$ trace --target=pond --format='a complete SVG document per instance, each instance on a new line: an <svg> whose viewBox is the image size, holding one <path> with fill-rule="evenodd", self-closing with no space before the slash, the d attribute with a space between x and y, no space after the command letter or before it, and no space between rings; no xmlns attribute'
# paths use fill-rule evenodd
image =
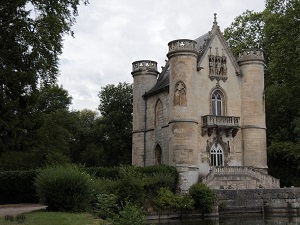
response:
<svg viewBox="0 0 300 225"><path fill-rule="evenodd" d="M236 215L232 216L224 216L220 217L203 219L187 220L170 220L160 221L153 221L148 225L159 225L157 224L166 225L293 225L300 224L300 217L298 216L289 216L261 215Z"/></svg>

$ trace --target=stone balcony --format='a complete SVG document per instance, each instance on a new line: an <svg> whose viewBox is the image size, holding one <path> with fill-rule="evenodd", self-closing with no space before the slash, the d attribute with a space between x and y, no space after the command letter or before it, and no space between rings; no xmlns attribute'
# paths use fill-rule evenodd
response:
<svg viewBox="0 0 300 225"><path fill-rule="evenodd" d="M214 130L217 132L224 130L226 131L226 135L229 136L231 133L232 137L234 137L238 131L238 130L240 127L240 117L228 116L223 116L205 115L207 116L202 116L202 136L203 136L207 133L210 137Z"/></svg>

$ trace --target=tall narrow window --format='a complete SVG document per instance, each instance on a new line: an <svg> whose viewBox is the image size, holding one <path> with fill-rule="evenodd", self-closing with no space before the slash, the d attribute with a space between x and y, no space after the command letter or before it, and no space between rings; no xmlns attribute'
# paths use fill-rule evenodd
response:
<svg viewBox="0 0 300 225"><path fill-rule="evenodd" d="M161 165L162 159L162 152L161 148L159 144L158 143L155 149L154 155L155 159L155 165Z"/></svg>
<svg viewBox="0 0 300 225"><path fill-rule="evenodd" d="M211 161L211 166L224 166L224 159L223 150L220 144L218 143L216 143L212 145L210 153Z"/></svg>
<svg viewBox="0 0 300 225"><path fill-rule="evenodd" d="M161 100L158 100L157 105L156 103L155 116L155 125L158 129L159 128L163 125L163 106Z"/></svg>
<svg viewBox="0 0 300 225"><path fill-rule="evenodd" d="M212 95L211 101L213 102L211 102L212 108L212 115L218 116L222 116L223 115L222 104L222 96L220 92L218 91L214 91Z"/></svg>

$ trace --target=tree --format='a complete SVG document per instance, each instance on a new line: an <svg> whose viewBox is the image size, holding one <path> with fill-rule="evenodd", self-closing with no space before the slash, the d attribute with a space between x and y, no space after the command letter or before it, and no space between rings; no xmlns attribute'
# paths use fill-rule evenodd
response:
<svg viewBox="0 0 300 225"><path fill-rule="evenodd" d="M252 48L257 48L262 49L264 44L264 20L262 12L255 12L247 10L247 11L242 13L242 15L236 17L234 22L232 22L231 26L224 30L224 37L228 42L235 56L237 56L239 52L243 49Z"/></svg>
<svg viewBox="0 0 300 225"><path fill-rule="evenodd" d="M69 151L70 143L72 139L73 125L76 120L71 111L70 113L68 109L71 102L71 97L69 96L67 91L57 85L51 85L40 89L38 97L36 101L33 121L35 125L31 132L27 133L22 142L23 151L17 151L17 149L11 150L3 153L0 158L0 164L2 165L2 169L30 169L38 167L44 164L58 164L70 161L69 156Z"/></svg>
<svg viewBox="0 0 300 225"><path fill-rule="evenodd" d="M105 164L104 158L103 141L103 136L101 131L100 126L98 121L101 120L97 112L91 110L86 109L79 111L75 112L76 120L74 124L73 133L73 140L71 144L71 148L70 149L73 162L78 163L84 164L86 166L104 166Z"/></svg>
<svg viewBox="0 0 300 225"><path fill-rule="evenodd" d="M132 100L133 96L132 89L132 85L127 83L120 83L116 85L111 84L103 87L99 93L100 103L98 108L102 116L101 120L99 120L99 128L102 132L104 145L103 145L108 165L131 164L131 158L132 140L131 136L132 128Z"/></svg>
<svg viewBox="0 0 300 225"><path fill-rule="evenodd" d="M268 148L268 163L271 174L281 179L281 185L293 185L300 184L299 174L299 170L295 165L300 165L300 159L297 152L300 152L299 132L300 128L299 118L300 112L300 90L298 86L300 79L299 73L300 69L300 39L299 35L300 31L300 21L298 20L300 13L300 2L296 0L266 0L266 9L261 13L254 13L249 11L238 17L231 27L226 29L225 33L230 45L234 52L238 52L241 47L261 47L265 52L266 63L265 76L266 113ZM244 46L244 38L246 39L245 43L249 43L249 46ZM258 14L262 17L257 18ZM290 176L286 177L287 173Z"/></svg>
<svg viewBox="0 0 300 225"><path fill-rule="evenodd" d="M25 147L23 143L29 133L36 127L35 120L35 104L37 99L39 87L55 84L58 73L58 57L62 52L62 46L63 36L67 34L72 34L71 27L75 22L75 18L78 14L77 8L81 0L59 0L60 1L33 0L3 0L0 4L0 116L0 152L15 150L24 150ZM85 5L89 2L86 0L82 0Z"/></svg>

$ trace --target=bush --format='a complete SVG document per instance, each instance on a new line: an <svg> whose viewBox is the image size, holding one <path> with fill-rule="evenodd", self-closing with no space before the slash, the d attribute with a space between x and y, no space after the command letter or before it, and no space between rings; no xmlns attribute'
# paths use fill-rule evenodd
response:
<svg viewBox="0 0 300 225"><path fill-rule="evenodd" d="M117 182L116 193L119 197L119 201L122 202L125 200L127 200L137 204L142 203L145 197L145 193L144 189L145 183L144 176L133 167L125 166L124 167L120 167L119 174L119 179Z"/></svg>
<svg viewBox="0 0 300 225"><path fill-rule="evenodd" d="M108 220L111 224L116 225L141 225L145 224L145 215L142 209L142 208L139 207L129 202L126 202L124 207L119 211L119 213L114 215L113 218Z"/></svg>
<svg viewBox="0 0 300 225"><path fill-rule="evenodd" d="M37 174L36 170L30 170L28 171L10 171L0 172L0 204L4 204L27 203L34 203L38 202L38 199L35 188L33 184Z"/></svg>
<svg viewBox="0 0 300 225"><path fill-rule="evenodd" d="M193 209L194 201L191 197L190 195L186 194L183 195L175 194L169 190L165 188L161 188L158 192L157 196L154 201L154 202L156 209L161 210L178 210L189 209L189 210Z"/></svg>
<svg viewBox="0 0 300 225"><path fill-rule="evenodd" d="M214 191L210 189L203 183L199 183L192 185L189 191L190 196L192 197L195 203L194 204L195 209L203 210L203 212L208 212L208 213L213 211L216 199L216 197Z"/></svg>
<svg viewBox="0 0 300 225"><path fill-rule="evenodd" d="M92 179L90 175L86 173L83 169L78 167L74 165L56 165L58 166L49 167L43 170L38 174L34 184L35 184L37 191L39 197L42 202L48 205L48 209L54 211L62 211L75 212L86 211L93 196L93 192L94 184Z"/></svg>
<svg viewBox="0 0 300 225"><path fill-rule="evenodd" d="M118 212L117 197L116 195L112 194L99 194L101 195L97 195L97 202L96 202L94 207L93 212L97 214L97 216L103 219L110 218L111 218Z"/></svg>

